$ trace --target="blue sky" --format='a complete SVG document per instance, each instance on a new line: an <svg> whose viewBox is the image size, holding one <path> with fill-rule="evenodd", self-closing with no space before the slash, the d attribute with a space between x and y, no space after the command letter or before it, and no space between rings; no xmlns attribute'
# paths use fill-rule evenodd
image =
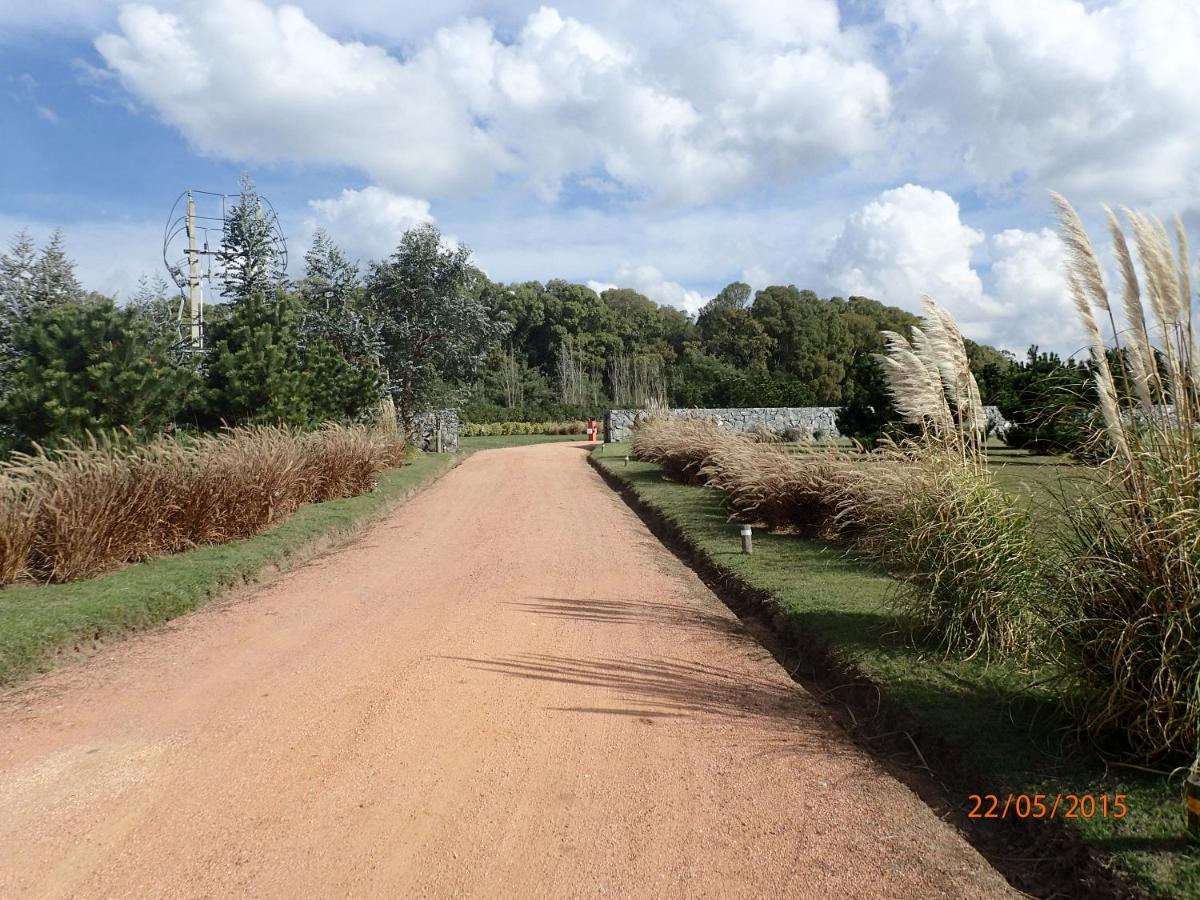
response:
<svg viewBox="0 0 1200 900"><path fill-rule="evenodd" d="M186 187L232 192L248 170L279 211L295 260L319 224L363 261L385 254L405 228L426 220L469 245L493 279L568 278L597 286L622 285L693 310L726 282L792 283L828 294L858 292L914 310L925 291L955 312L968 335L1018 350L1033 342L1069 351L1080 345L1062 283L1047 191L1063 191L1097 226L1103 202L1180 213L1192 224L1200 201L1200 97L1190 87L1200 49L1200 6L1190 0L851 0L713 0L546 4L459 0L438 4L392 4L376 0L211 0L207 3L44 0L36 5L0 0L0 237L27 225L39 237L60 224L87 286L127 296L139 274L159 272L162 229L172 201Z"/></svg>

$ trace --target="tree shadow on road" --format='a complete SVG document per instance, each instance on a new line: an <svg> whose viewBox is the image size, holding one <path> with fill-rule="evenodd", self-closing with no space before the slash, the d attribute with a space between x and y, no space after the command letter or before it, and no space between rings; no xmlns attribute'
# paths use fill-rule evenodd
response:
<svg viewBox="0 0 1200 900"><path fill-rule="evenodd" d="M727 635L746 636L746 631L741 622L731 615L705 611L689 605L644 601L604 600L591 598L532 597L525 601L505 603L508 608L552 618L616 625L633 624L696 628Z"/></svg>
<svg viewBox="0 0 1200 900"><path fill-rule="evenodd" d="M783 678L773 679L738 670L676 658L578 658L547 654L523 654L501 658L446 657L478 670L520 679L604 689L620 699L619 703L598 702L593 691L588 691L585 703L545 707L548 711L655 719L690 720L698 724L728 726L748 722L760 743L762 753L803 750L836 753L849 750L849 742L825 723L825 714L814 699ZM814 714L823 721L814 723Z"/></svg>

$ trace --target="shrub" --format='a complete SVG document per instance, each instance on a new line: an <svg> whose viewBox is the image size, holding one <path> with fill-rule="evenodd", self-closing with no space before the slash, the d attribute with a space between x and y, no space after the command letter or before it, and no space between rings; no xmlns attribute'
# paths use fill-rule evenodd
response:
<svg viewBox="0 0 1200 900"><path fill-rule="evenodd" d="M874 459L862 465L850 491L845 492L840 518L841 533L853 535L856 549L878 559L906 585L899 598L923 637L949 652L1024 655L1033 648L1043 601L1042 559L1028 513L1012 496L997 486L985 464L966 464L941 446L914 442L886 447Z"/></svg>
<svg viewBox="0 0 1200 900"><path fill-rule="evenodd" d="M586 433L586 422L580 421L550 422L515 422L474 423L462 423L460 434L465 437L489 436L528 435L542 434L547 435L581 435Z"/></svg>
<svg viewBox="0 0 1200 900"><path fill-rule="evenodd" d="M791 452L779 447L759 446L739 441L727 441L716 445L700 473L709 486L726 493L735 518L749 522L760 522L772 529L789 529L806 536L832 538L841 530L837 517L849 486L857 477L856 467L848 454L836 448L812 448L804 452Z"/></svg>

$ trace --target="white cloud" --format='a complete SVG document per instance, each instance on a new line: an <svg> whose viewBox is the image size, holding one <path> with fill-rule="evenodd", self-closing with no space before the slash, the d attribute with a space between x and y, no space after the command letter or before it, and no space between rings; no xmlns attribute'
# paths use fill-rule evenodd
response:
<svg viewBox="0 0 1200 900"><path fill-rule="evenodd" d="M961 222L959 205L946 193L911 184L884 192L849 218L830 252L827 277L834 292L860 294L919 313L919 297L925 293L956 315L966 336L1022 354L1031 343L1070 353L1083 343L1063 275L1063 247L1056 233L1048 228L1037 231L1007 229L990 236ZM987 270L982 278L975 264Z"/></svg>
<svg viewBox="0 0 1200 900"><path fill-rule="evenodd" d="M332 238L349 253L362 259L382 259L394 251L402 235L413 227L435 221L426 200L392 193L376 186L371 186L361 190L346 189L337 197L310 201L309 205L315 215L305 220L306 229L310 235L319 226L326 228Z"/></svg>
<svg viewBox="0 0 1200 900"><path fill-rule="evenodd" d="M761 28L769 19L751 18L735 4L717 3L707 12L719 23L750 22L735 42L718 26L665 67L635 43L544 6L529 15L513 42L501 42L491 22L471 18L440 29L403 59L369 44L339 40L319 28L297 6L270 7L260 0L218 0L169 12L139 4L121 9L118 31L97 38L96 48L127 89L181 131L200 152L245 161L294 161L359 167L387 189L430 197L481 189L498 175L513 174L528 182L543 199L555 198L565 178L594 179L597 172L635 193L674 203L703 202L765 179L786 179L873 148L891 101L887 78L840 32L834 0L805 0L813 19L781 14L783 31ZM794 32L805 42L780 44L779 35Z"/></svg>
<svg viewBox="0 0 1200 900"><path fill-rule="evenodd" d="M689 289L678 283L667 279L658 269L651 265L633 265L623 264L612 275L612 281L602 281L589 280L586 284L598 293L610 288L620 287L633 289L658 303L674 306L695 313L706 302L706 298L697 291Z"/></svg>
<svg viewBox="0 0 1200 900"><path fill-rule="evenodd" d="M1033 232L1016 229L1007 229L991 237L988 242L992 263L989 278L990 291L1000 306L991 325L1006 348L1021 356L1030 344L1038 344L1044 349L1055 349L1070 355L1085 345L1084 336L1066 287L1062 241L1052 229Z"/></svg>
<svg viewBox="0 0 1200 900"><path fill-rule="evenodd" d="M1078 199L1104 199L1131 204L1170 202L1194 208L1200 201L1200 93L1194 89L1195 60L1200 57L1200 4L1178 0L1117 0L1107 3L1054 0L997 3L992 0L886 0L885 16L899 31L898 69L903 73L899 94L906 140L914 165L954 173L964 172L990 186L1011 182L1058 190Z"/></svg>
<svg viewBox="0 0 1200 900"><path fill-rule="evenodd" d="M867 295L886 303L917 310L921 294L928 294L955 314L965 325L979 323L986 314L995 311L985 298L982 282L971 264L972 256L985 234L961 223L958 204L947 193L912 184L884 192L851 216L831 249L829 260L829 281L838 293Z"/></svg>

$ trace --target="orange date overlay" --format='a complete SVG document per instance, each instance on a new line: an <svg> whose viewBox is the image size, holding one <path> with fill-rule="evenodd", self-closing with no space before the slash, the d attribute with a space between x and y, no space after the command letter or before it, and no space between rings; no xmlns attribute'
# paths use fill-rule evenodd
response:
<svg viewBox="0 0 1200 900"><path fill-rule="evenodd" d="M1078 819L1104 818L1121 819L1128 814L1125 794L1008 794L1004 795L988 794L968 794L968 818L977 819L1051 819L1055 818Z"/></svg>

